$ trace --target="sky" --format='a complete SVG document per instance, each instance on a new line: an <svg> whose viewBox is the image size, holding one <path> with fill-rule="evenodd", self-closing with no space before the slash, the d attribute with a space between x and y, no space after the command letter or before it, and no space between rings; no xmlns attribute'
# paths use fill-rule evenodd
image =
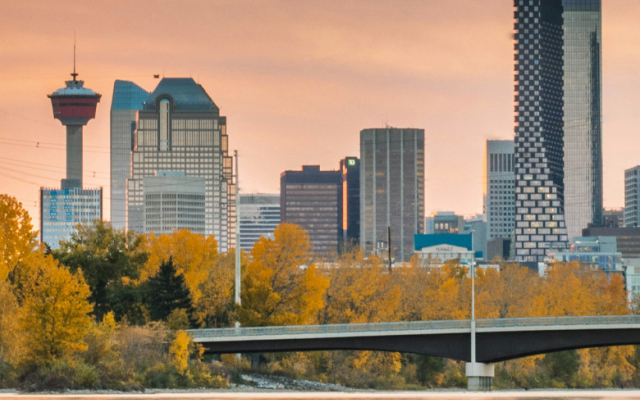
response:
<svg viewBox="0 0 640 400"><path fill-rule="evenodd" d="M280 172L300 169L301 165L320 165L324 169L337 169L340 158L359 155L359 131L384 125L425 129L425 209L428 214L439 209L466 215L482 212L483 161L486 139L513 139L513 0L235 0L45 1L3 0L0 6L0 190L21 200L38 226L39 187L57 187L65 174L65 129L54 119L48 94L61 87L72 71L74 31L77 44L77 69L86 86L102 94L96 117L84 129L84 187L102 186L105 190L104 216L109 220L109 117L114 80L131 80L151 92L157 84L154 74L169 77L194 77L205 89L227 119L230 149L240 151L241 192L278 193ZM640 27L640 0L603 0L603 104L604 206L610 208L624 206L624 169L640 164Z"/></svg>

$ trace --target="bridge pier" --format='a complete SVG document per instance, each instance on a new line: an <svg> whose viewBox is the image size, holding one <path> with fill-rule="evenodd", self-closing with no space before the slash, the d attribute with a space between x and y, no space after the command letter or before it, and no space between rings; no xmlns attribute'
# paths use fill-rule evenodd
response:
<svg viewBox="0 0 640 400"><path fill-rule="evenodd" d="M494 376L494 365L474 362L476 363L466 362L466 374L468 381L468 390L477 391L492 391L492 380Z"/></svg>

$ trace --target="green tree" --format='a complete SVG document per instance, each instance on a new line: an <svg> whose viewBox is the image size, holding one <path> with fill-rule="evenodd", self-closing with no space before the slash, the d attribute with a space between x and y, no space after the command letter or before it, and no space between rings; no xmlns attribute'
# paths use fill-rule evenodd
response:
<svg viewBox="0 0 640 400"><path fill-rule="evenodd" d="M153 321L165 320L171 315L174 310L183 309L190 313L193 309L191 295L186 283L184 275L178 272L170 257L169 260L162 263L155 276L151 277L147 282L147 302L149 306L150 315Z"/></svg>
<svg viewBox="0 0 640 400"><path fill-rule="evenodd" d="M95 305L94 313L99 321L109 311L114 310L118 319L130 312L129 307L136 308L139 295L135 292L139 289L132 281L138 279L142 268L147 259L147 255L142 248L143 236L136 236L133 231L119 230L114 229L111 225L97 219L92 225L79 225L76 233L72 234L70 240L61 240L59 249L52 251L53 256L73 271L81 269L91 290L91 300ZM133 314L140 313L134 309Z"/></svg>

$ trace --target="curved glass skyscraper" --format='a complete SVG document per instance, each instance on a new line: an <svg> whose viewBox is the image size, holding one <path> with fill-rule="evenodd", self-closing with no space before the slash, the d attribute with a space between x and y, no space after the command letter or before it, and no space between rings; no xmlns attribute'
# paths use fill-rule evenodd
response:
<svg viewBox="0 0 640 400"><path fill-rule="evenodd" d="M601 35L601 0L563 0L564 38L564 183L565 215L569 239L581 235L581 231L590 224L600 225L602 221L603 199L602 154L602 116Z"/></svg>

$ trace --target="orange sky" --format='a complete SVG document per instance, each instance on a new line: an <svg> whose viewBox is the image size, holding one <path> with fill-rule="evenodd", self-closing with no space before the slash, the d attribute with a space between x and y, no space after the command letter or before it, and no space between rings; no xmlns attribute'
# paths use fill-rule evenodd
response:
<svg viewBox="0 0 640 400"><path fill-rule="evenodd" d="M426 211L453 210L466 215L482 211L482 164L485 139L513 138L513 8L511 0L349 0L120 1L41 1L3 0L0 4L0 193L8 193L23 201L37 224L37 202L39 186L57 186L65 173L64 128L53 117L47 94L62 86L72 70L73 30L77 35L79 71L87 86L103 94L96 118L85 127L85 186L105 186L105 216L109 218L109 112L114 79L132 80L150 91L157 85L153 73L172 77L191 76L199 80L227 118L231 149L238 149L241 155L241 191L278 192L280 172L307 164L320 164L324 170L337 168L340 157L359 154L359 130L388 125L426 129ZM623 169L640 164L640 111L640 28L640 0L603 0L604 164L604 206L617 207L624 205Z"/></svg>

